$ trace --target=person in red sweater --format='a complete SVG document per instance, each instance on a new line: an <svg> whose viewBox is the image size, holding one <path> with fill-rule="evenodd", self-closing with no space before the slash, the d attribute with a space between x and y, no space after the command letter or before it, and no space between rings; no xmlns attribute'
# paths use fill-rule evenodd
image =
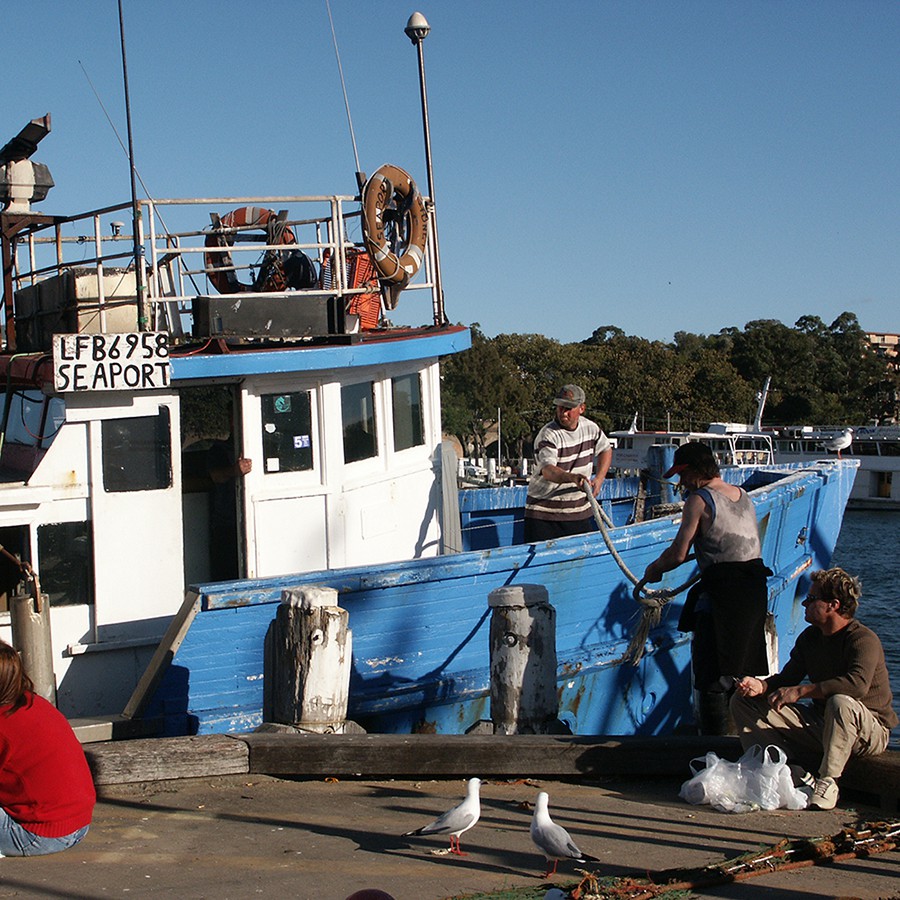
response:
<svg viewBox="0 0 900 900"><path fill-rule="evenodd" d="M80 744L67 720L55 707L33 691L33 684L24 671L18 651L0 640L0 856L36 856L62 851L78 843L87 833L96 799L92 777Z"/></svg>

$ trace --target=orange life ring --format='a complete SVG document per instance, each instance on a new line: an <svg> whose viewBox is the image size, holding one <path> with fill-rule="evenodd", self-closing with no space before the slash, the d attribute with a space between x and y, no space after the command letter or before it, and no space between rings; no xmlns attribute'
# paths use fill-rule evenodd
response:
<svg viewBox="0 0 900 900"><path fill-rule="evenodd" d="M428 234L427 215L423 198L409 174L395 165L383 165L368 179L362 193L364 241L382 281L405 286L420 268L423 261ZM406 232L401 246L393 248L386 234L385 220L389 215L401 221L399 231Z"/></svg>
<svg viewBox="0 0 900 900"><path fill-rule="evenodd" d="M243 283L238 280L231 254L227 252L204 254L205 270L209 280L219 293L227 294L245 292L283 291L288 287L280 251L268 250L261 265L259 275L252 284ZM279 217L273 210L251 206L236 209L228 213L219 220L219 225L205 237L205 247L231 247L234 243L234 233L228 233L223 229L244 228L259 228L266 233L266 243L295 244L296 240L293 232L288 226L278 231L274 229Z"/></svg>

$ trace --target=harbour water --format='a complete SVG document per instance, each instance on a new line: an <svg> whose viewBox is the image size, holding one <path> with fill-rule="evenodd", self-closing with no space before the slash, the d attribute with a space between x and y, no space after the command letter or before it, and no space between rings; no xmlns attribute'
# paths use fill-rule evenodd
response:
<svg viewBox="0 0 900 900"><path fill-rule="evenodd" d="M898 558L900 554L900 513L888 511L846 511L832 563L859 577L862 583L862 595L858 615L859 619L878 634L883 644L894 697L894 706L900 715L900 611L897 588ZM895 731L894 740L900 739L900 735Z"/></svg>

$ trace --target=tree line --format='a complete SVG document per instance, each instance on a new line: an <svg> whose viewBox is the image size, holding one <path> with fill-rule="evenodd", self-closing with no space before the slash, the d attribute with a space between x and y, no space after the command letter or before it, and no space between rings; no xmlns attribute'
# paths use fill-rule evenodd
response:
<svg viewBox="0 0 900 900"><path fill-rule="evenodd" d="M828 326L817 316L802 316L792 327L771 319L752 320L741 329L730 327L710 335L678 331L670 343L632 336L613 325L601 326L582 342L564 343L539 334L501 334L493 338L485 336L477 323L472 325L472 347L441 362L443 432L456 436L468 455L484 456L488 432L495 436L499 409L503 457L513 459L531 455L531 442L538 429L552 417L552 400L559 386L571 382L581 385L587 394L587 414L606 431L628 428L636 416L638 428L657 430L698 430L714 421L753 422L759 392L768 376L772 380L762 424L805 424L854 425L895 422L900 414L900 372L896 361L880 356L868 341L854 313L844 312Z"/></svg>

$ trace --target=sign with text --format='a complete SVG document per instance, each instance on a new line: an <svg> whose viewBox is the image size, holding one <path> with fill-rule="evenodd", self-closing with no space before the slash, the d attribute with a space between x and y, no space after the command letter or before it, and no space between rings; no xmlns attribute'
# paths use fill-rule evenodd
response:
<svg viewBox="0 0 900 900"><path fill-rule="evenodd" d="M168 334L159 332L110 334L57 334L53 339L54 382L56 390L63 392L86 391L145 390L167 388L170 382Z"/></svg>

